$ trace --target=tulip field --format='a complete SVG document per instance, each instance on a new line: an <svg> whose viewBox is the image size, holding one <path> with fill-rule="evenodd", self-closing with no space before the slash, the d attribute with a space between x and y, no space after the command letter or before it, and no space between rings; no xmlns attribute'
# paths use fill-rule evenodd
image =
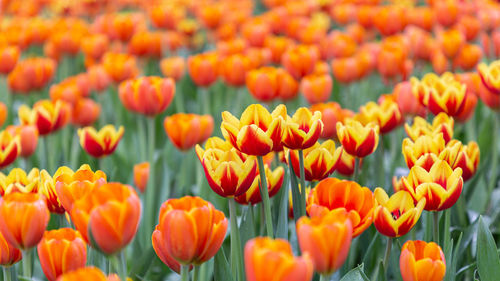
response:
<svg viewBox="0 0 500 281"><path fill-rule="evenodd" d="M405 281L500 281L500 2L491 0L0 0L0 249L1 281Z"/></svg>

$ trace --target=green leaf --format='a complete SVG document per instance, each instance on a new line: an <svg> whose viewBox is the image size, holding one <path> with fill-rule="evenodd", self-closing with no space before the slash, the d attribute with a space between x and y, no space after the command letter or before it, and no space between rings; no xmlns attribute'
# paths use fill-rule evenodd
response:
<svg viewBox="0 0 500 281"><path fill-rule="evenodd" d="M140 259L135 260L134 265L130 272L129 276L136 278L144 277L147 272L154 262L151 262L155 260L156 256L155 252L152 246L149 246L142 254L139 258Z"/></svg>
<svg viewBox="0 0 500 281"><path fill-rule="evenodd" d="M478 227L477 242L477 261L479 276L482 281L493 281L498 280L500 274L500 260L497 252L497 248L495 242L491 233L487 226L480 215Z"/></svg>
<svg viewBox="0 0 500 281"><path fill-rule="evenodd" d="M228 262L223 249L221 248L215 256L214 269L214 281L233 281L231 270L230 266Z"/></svg>
<svg viewBox="0 0 500 281"><path fill-rule="evenodd" d="M359 265L355 268L351 270L345 275L342 277L340 281L369 281L369 279L364 272L363 265L362 263L361 265Z"/></svg>
<svg viewBox="0 0 500 281"><path fill-rule="evenodd" d="M283 184L287 186L282 188L280 192L279 203L279 212L277 220L277 226L275 236L277 238L281 238L289 240L288 239L288 186L286 183L286 178Z"/></svg>
<svg viewBox="0 0 500 281"><path fill-rule="evenodd" d="M248 240L255 237L256 236L255 231L255 225L254 223L252 206L250 204L244 211L242 215L242 219L240 227L240 230L242 247L243 249L245 245Z"/></svg>
<svg viewBox="0 0 500 281"><path fill-rule="evenodd" d="M300 191L298 182L295 174L293 170L292 165L289 165L290 177L290 181L292 192L293 213L295 222L299 219L302 212L300 205ZM291 151L289 153L289 158L290 160L290 155ZM304 188L306 187L301 187Z"/></svg>
<svg viewBox="0 0 500 281"><path fill-rule="evenodd" d="M379 246L382 245L381 242L380 237L381 237L378 231L373 235L373 237L369 245L364 254L363 260L363 264L365 264L367 268L367 271L370 272L376 267L379 253L381 251Z"/></svg>
<svg viewBox="0 0 500 281"><path fill-rule="evenodd" d="M382 260L380 260L379 263L377 281L387 281L387 279L385 273L386 271Z"/></svg>

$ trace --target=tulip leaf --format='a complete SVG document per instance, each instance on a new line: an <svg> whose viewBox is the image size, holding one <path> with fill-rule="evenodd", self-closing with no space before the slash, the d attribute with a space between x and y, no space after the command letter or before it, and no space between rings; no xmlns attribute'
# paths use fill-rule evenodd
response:
<svg viewBox="0 0 500 281"><path fill-rule="evenodd" d="M367 268L368 273L369 272L376 267L377 263L377 254L381 251L377 251L378 247L381 243L380 239L381 237L378 231L376 232L375 232L371 241L369 245L364 254L363 260L363 264L365 264Z"/></svg>
<svg viewBox="0 0 500 281"><path fill-rule="evenodd" d="M133 266L129 275L130 276L134 278L142 277L146 275L147 272L154 263L154 262L157 258L154 250L152 246L148 246L146 250L140 255L139 259L135 260L134 266Z"/></svg>
<svg viewBox="0 0 500 281"><path fill-rule="evenodd" d="M241 225L240 224L241 241L242 247L243 249L245 245L248 240L255 237L256 236L255 231L255 227L253 215L253 209L252 211L253 206L250 205L243 211Z"/></svg>
<svg viewBox="0 0 500 281"><path fill-rule="evenodd" d="M231 268L228 262L224 252L224 250L221 246L221 248L215 256L214 267L214 281L233 281L231 270Z"/></svg>
<svg viewBox="0 0 500 281"><path fill-rule="evenodd" d="M477 238L477 263L479 276L482 281L494 281L499 279L500 273L500 261L495 242L491 233L488 227L484 222L480 215L479 220Z"/></svg>
<svg viewBox="0 0 500 281"><path fill-rule="evenodd" d="M300 201L300 192L299 185L297 179L297 178L292 167L292 165L289 165L290 183L291 184L292 196L293 212L295 223L299 219L302 213ZM289 153L289 160L291 157L291 150Z"/></svg>
<svg viewBox="0 0 500 281"><path fill-rule="evenodd" d="M341 281L369 281L369 279L364 272L363 268L364 268L363 264L362 264L360 265L359 265L355 268L351 270L345 275L339 280Z"/></svg>
<svg viewBox="0 0 500 281"><path fill-rule="evenodd" d="M288 188L283 187L282 188L281 192L280 190L279 204L279 212L277 222L277 226L276 230L275 237L278 238L288 239ZM286 186L288 187L289 186L285 184ZM284 181L284 183L288 182Z"/></svg>

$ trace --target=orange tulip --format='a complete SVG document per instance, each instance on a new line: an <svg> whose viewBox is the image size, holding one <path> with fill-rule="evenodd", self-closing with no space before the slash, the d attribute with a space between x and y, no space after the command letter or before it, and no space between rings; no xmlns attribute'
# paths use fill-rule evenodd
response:
<svg viewBox="0 0 500 281"><path fill-rule="evenodd" d="M458 199L462 191L463 186L462 169L458 167L454 169L444 160L437 159L428 171L420 166L416 166L412 167L408 176L402 178L402 183L403 189L407 191L412 196L414 200L419 201L424 197L427 201L425 205L425 210L432 211L438 211L447 209L453 206Z"/></svg>
<svg viewBox="0 0 500 281"><path fill-rule="evenodd" d="M231 86L239 87L245 84L245 80L247 72L253 68L253 62L249 57L242 54L236 54L222 58L219 67L219 72L223 79L225 83Z"/></svg>
<svg viewBox="0 0 500 281"><path fill-rule="evenodd" d="M337 139L336 122L344 122L346 118L353 117L354 113L347 109L342 109L338 103L334 102L329 102L327 103L323 103L313 104L310 108L311 112L320 111L321 113L321 119L324 125L323 130L320 137L324 139Z"/></svg>
<svg viewBox="0 0 500 281"><path fill-rule="evenodd" d="M183 6L167 3L169 2L163 2L165 3L160 5L156 5L149 10L149 16L153 25L157 28L166 29L175 29L177 25L180 21L186 17L186 10Z"/></svg>
<svg viewBox="0 0 500 281"><path fill-rule="evenodd" d="M127 54L108 52L103 55L102 60L102 64L105 70L112 80L116 83L122 82L122 81L136 77L138 73L138 69L137 67L135 58L132 56Z"/></svg>
<svg viewBox="0 0 500 281"><path fill-rule="evenodd" d="M162 78L155 76L150 76L146 77L142 77L135 79L127 80L121 83L119 87L119 97L126 109L131 111L149 116L154 116L164 112L173 100L175 93L175 81L170 78Z"/></svg>
<svg viewBox="0 0 500 281"><path fill-rule="evenodd" d="M393 96L401 112L405 116L416 116L414 115L422 116L426 116L426 110L424 106L420 104L412 92L411 84L408 80L397 84L394 88L393 92Z"/></svg>
<svg viewBox="0 0 500 281"><path fill-rule="evenodd" d="M473 70L481 59L483 55L483 52L479 46L471 44L465 44L454 59L453 62L454 68L458 68L467 71Z"/></svg>
<svg viewBox="0 0 500 281"><path fill-rule="evenodd" d="M70 116L70 106L61 100L56 101L44 100L40 100L34 104L32 110L25 105L23 105L18 109L18 114L22 125L35 125L37 128L40 135L46 135L54 132L62 128L68 123Z"/></svg>
<svg viewBox="0 0 500 281"><path fill-rule="evenodd" d="M46 170L42 170L39 177L40 183L40 191L44 196L46 201L47 207L51 213L59 214L63 214L66 212L59 199L56 193L56 189L55 188L56 182L50 174Z"/></svg>
<svg viewBox="0 0 500 281"><path fill-rule="evenodd" d="M164 129L171 142L180 150L189 150L197 144L204 142L213 132L213 119L211 115L198 115L190 113L189 114L183 113L178 113L167 117L164 119Z"/></svg>
<svg viewBox="0 0 500 281"><path fill-rule="evenodd" d="M0 131L0 168L4 168L14 162L21 152L21 146L20 137L16 135L13 135L6 130L2 130L4 131Z"/></svg>
<svg viewBox="0 0 500 281"><path fill-rule="evenodd" d="M290 38L282 36L269 36L265 39L264 43L264 47L270 50L271 52L271 61L277 64L281 63L281 60L282 56L287 49L294 44L292 40Z"/></svg>
<svg viewBox="0 0 500 281"><path fill-rule="evenodd" d="M62 81L58 84L51 85L49 93L51 100L55 101L60 99L72 105L74 105L78 100L90 96L90 90L89 80L87 74L83 73L78 75L67 78Z"/></svg>
<svg viewBox="0 0 500 281"><path fill-rule="evenodd" d="M317 111L313 113L307 108L301 107L296 111L292 117L287 116L284 129L282 142L284 146L290 149L305 149L314 145L318 140L323 129L323 123L321 120L321 112Z"/></svg>
<svg viewBox="0 0 500 281"><path fill-rule="evenodd" d="M437 48L432 51L430 58L432 64L433 70L436 74L442 74L449 70L450 68L450 64L444 53L444 52Z"/></svg>
<svg viewBox="0 0 500 281"><path fill-rule="evenodd" d="M287 71L296 79L299 79L313 72L315 65L319 58L319 51L316 47L312 47L304 45L300 45L289 48L283 55L282 58L282 64Z"/></svg>
<svg viewBox="0 0 500 281"><path fill-rule="evenodd" d="M4 123L7 118L8 114L8 111L7 107L4 103L0 102L0 127L3 126Z"/></svg>
<svg viewBox="0 0 500 281"><path fill-rule="evenodd" d="M15 247L25 251L37 245L42 238L50 218L50 213L42 196L36 193L26 193L14 192L3 196L0 200L0 231L3 235L6 241Z"/></svg>
<svg viewBox="0 0 500 281"><path fill-rule="evenodd" d="M73 125L79 126L83 127L92 125L99 117L101 110L101 105L92 100L93 99L84 98L76 101L72 109L72 117L71 121Z"/></svg>
<svg viewBox="0 0 500 281"><path fill-rule="evenodd" d="M199 265L212 258L220 248L225 237L228 222L223 212L216 210L212 204L198 197L185 196L179 199L170 199L164 202L160 210L159 221L152 236L152 243L155 251L162 261L169 265L168 258L163 254L165 253L182 265Z"/></svg>
<svg viewBox="0 0 500 281"><path fill-rule="evenodd" d="M141 31L134 34L128 44L128 49L130 54L140 57L149 57L155 59L161 58L163 50L162 51L162 46L166 39L167 35L161 32L155 31Z"/></svg>
<svg viewBox="0 0 500 281"><path fill-rule="evenodd" d="M134 237L137 231L142 210L141 202L138 196L135 192L132 187L118 183L108 183L96 187L92 192L88 193L81 199L75 202L71 211L71 217L76 229L80 232L87 243L92 242L92 246L108 255L114 254L128 245Z"/></svg>
<svg viewBox="0 0 500 281"><path fill-rule="evenodd" d="M0 172L0 195L4 195L16 192L27 193L39 193L40 187L40 172L38 168L33 168L28 174L23 170L19 168L14 168L6 175Z"/></svg>
<svg viewBox="0 0 500 281"><path fill-rule="evenodd" d="M297 222L297 236L301 251L311 255L313 262L315 271L320 274L328 276L340 268L345 261L349 252L352 238L352 224L345 210L337 209L322 216L318 216L310 218L306 217L300 218Z"/></svg>
<svg viewBox="0 0 500 281"><path fill-rule="evenodd" d="M390 197L387 194L382 188L376 188L374 193L376 201L376 206L374 210L374 219L373 221L376 228L380 233L389 237L399 237L404 235L410 231L417 222L426 204L426 199L424 198L417 201L416 206L412 197L408 191L399 191Z"/></svg>
<svg viewBox="0 0 500 281"><path fill-rule="evenodd" d="M289 73L280 68L268 67L262 67L257 69L251 70L246 74L246 85L250 93L255 98L260 101L267 102L275 99L279 97L285 100L291 99L296 96L298 88L298 84Z"/></svg>
<svg viewBox="0 0 500 281"><path fill-rule="evenodd" d="M442 281L446 272L446 263L444 254L440 246L433 242L426 243L428 242L417 240L415 241L409 240L402 246L399 264L403 281Z"/></svg>
<svg viewBox="0 0 500 281"><path fill-rule="evenodd" d="M378 12L374 16L373 20L374 24L377 29L382 35L387 36L393 35L403 30L407 23L406 11L402 8L397 6L384 6L378 9Z"/></svg>
<svg viewBox="0 0 500 281"><path fill-rule="evenodd" d="M6 46L1 48L0 49L0 61L2 61L2 63L0 66L0 73L4 75L8 74L13 70L17 63L20 56L20 51L18 47L16 46Z"/></svg>
<svg viewBox="0 0 500 281"><path fill-rule="evenodd" d="M436 17L438 23L444 26L450 26L454 24L458 20L459 12L459 5L456 0L447 0L445 1L434 1L433 5L434 13Z"/></svg>
<svg viewBox="0 0 500 281"><path fill-rule="evenodd" d="M216 81L218 77L218 70L219 56L215 53L202 53L204 54L193 55L188 58L188 71L190 76L195 84L200 87L208 87Z"/></svg>
<svg viewBox="0 0 500 281"><path fill-rule="evenodd" d="M360 122L351 119L347 119L344 124L337 122L336 129L337 127L337 133L339 140L343 147L346 152L354 156L362 158L367 156L375 151L378 145L379 135L379 127L373 123L370 123L364 126Z"/></svg>
<svg viewBox="0 0 500 281"><path fill-rule="evenodd" d="M451 59L457 56L459 52L466 42L465 37L458 29L450 29L442 32L438 34L437 39L439 45L444 54L447 58Z"/></svg>
<svg viewBox="0 0 500 281"><path fill-rule="evenodd" d="M165 77L175 79L173 80L178 81L184 76L185 72L185 66L186 62L184 58L183 57L179 57L175 56L177 57L171 57L163 58L160 62L160 69L162 73Z"/></svg>
<svg viewBox="0 0 500 281"><path fill-rule="evenodd" d="M37 251L42 269L46 277L50 281L55 281L60 276L65 273L84 267L86 263L87 253L86 245L79 232L69 228L63 228L56 230L46 231L37 247Z"/></svg>
<svg viewBox="0 0 500 281"><path fill-rule="evenodd" d="M277 194L281 188L283 183L285 171L283 167L277 167L274 171L270 169L266 163L265 165L265 169L269 198L271 198ZM234 198L239 204L248 205L248 204L255 205L263 201L260 192L260 177L258 171L256 171L256 175L252 184L248 190L244 193Z"/></svg>
<svg viewBox="0 0 500 281"><path fill-rule="evenodd" d="M41 89L47 85L53 77L56 67L56 63L53 59L35 57L26 59L17 63L13 70L9 74L7 78L8 86L14 93L27 94L32 91L36 91Z"/></svg>
<svg viewBox="0 0 500 281"><path fill-rule="evenodd" d="M477 71L485 87L493 93L498 94L500 94L500 59L499 61L495 61L488 65L484 63L479 64L477 68Z"/></svg>
<svg viewBox="0 0 500 281"><path fill-rule="evenodd" d="M82 52L84 53L86 57L90 58L97 61L100 60L103 55L109 48L109 41L108 37L102 34L94 34L96 35L88 36L82 38L81 47Z"/></svg>
<svg viewBox="0 0 500 281"><path fill-rule="evenodd" d="M375 200L372 192L366 187L362 187L354 181L347 181L334 178L328 178L321 181L311 192L308 199L307 210L312 217L322 215L332 210L343 209L347 212L352 223L353 237L357 237L367 229L371 225L373 217L373 211L375 204Z"/></svg>
<svg viewBox="0 0 500 281"><path fill-rule="evenodd" d="M78 130L78 134L80 139L80 144L87 153L93 157L98 158L106 156L112 154L115 150L119 143L124 133L123 125L119 127L118 132L113 125L106 125L98 131L92 127L85 127Z"/></svg>
<svg viewBox="0 0 500 281"><path fill-rule="evenodd" d="M78 269L71 271L60 276L56 281L78 281L82 280L93 281L120 281L119 277L114 274L107 276L98 268L94 267L83 267Z"/></svg>
<svg viewBox="0 0 500 281"><path fill-rule="evenodd" d="M81 166L78 170L74 171L67 167L63 166L57 170L53 177L56 182L55 188L57 196L62 205L67 212L70 213L75 202L85 197L89 193L97 187L105 183L106 183L106 174L100 170L93 172L87 164Z"/></svg>
<svg viewBox="0 0 500 281"><path fill-rule="evenodd" d="M144 193L146 189L149 177L150 171L150 166L149 162L143 162L138 164L134 165L133 169L134 181L134 185L138 188L141 193Z"/></svg>
<svg viewBox="0 0 500 281"><path fill-rule="evenodd" d="M271 114L261 104L252 104L246 108L239 120L226 110L222 114L222 119L221 130L226 140L230 141L233 146L242 152L250 155L263 156L272 151L279 151L283 149L281 143L285 124L286 112L286 107L282 105L277 106Z"/></svg>
<svg viewBox="0 0 500 281"><path fill-rule="evenodd" d="M87 73L89 80L89 84L91 88L99 93L99 94L107 88L111 82L111 78L104 67L101 65L94 65L90 67L89 67L87 71Z"/></svg>
<svg viewBox="0 0 500 281"><path fill-rule="evenodd" d="M297 97L299 88L299 85L297 81L285 70L281 68L278 68L277 71L278 94L278 96L281 100L286 101L291 100Z"/></svg>
<svg viewBox="0 0 500 281"><path fill-rule="evenodd" d="M333 31L326 37L320 42L320 50L322 59L342 58L350 57L354 55L356 51L357 47L357 43L355 42L353 38L346 34L337 31Z"/></svg>
<svg viewBox="0 0 500 281"><path fill-rule="evenodd" d="M304 161L305 179L308 181L319 181L329 176L335 169L341 157L342 151L343 151L341 147L335 148L335 142L332 140L327 140L321 144L317 142L312 146L310 148L304 149ZM290 153L291 159L288 160L292 166L296 175L300 177L299 154L297 150L291 150Z"/></svg>
<svg viewBox="0 0 500 281"><path fill-rule="evenodd" d="M0 233L0 265L4 267L8 267L13 265L18 262L22 259L22 255L21 251L13 246L7 242L1 232Z"/></svg>
<svg viewBox="0 0 500 281"><path fill-rule="evenodd" d="M447 143L453 138L454 122L454 118L450 117L444 113L441 113L433 118L432 124L427 123L425 119L421 117L415 117L411 126L405 123L405 130L408 136L411 140L415 142L419 137L425 135L429 135L433 136L441 133L445 143ZM440 152L436 151L435 153L437 154Z"/></svg>
<svg viewBox="0 0 500 281"><path fill-rule="evenodd" d="M333 85L332 77L328 74L313 74L304 77L301 81L300 88L301 86L301 91L308 102L311 104L326 102L330 97L332 91Z"/></svg>
<svg viewBox="0 0 500 281"><path fill-rule="evenodd" d="M311 256L306 252L300 257L294 257L291 246L287 240L281 239L273 239L266 237L258 237L246 242L244 253L246 277L248 281L263 281L267 280L272 276L273 280L280 281L308 281L312 280L314 267Z"/></svg>

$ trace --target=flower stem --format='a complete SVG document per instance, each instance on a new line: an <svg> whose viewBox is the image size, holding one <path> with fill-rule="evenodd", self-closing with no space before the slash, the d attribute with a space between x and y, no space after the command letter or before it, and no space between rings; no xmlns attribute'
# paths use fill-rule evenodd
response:
<svg viewBox="0 0 500 281"><path fill-rule="evenodd" d="M320 281L328 281L330 280L330 276L332 275L322 275L324 274L320 275Z"/></svg>
<svg viewBox="0 0 500 281"><path fill-rule="evenodd" d="M356 157L355 156L354 171L352 177L352 181L358 181L358 176L360 168L359 166L360 164L360 158Z"/></svg>
<svg viewBox="0 0 500 281"><path fill-rule="evenodd" d="M304 157L302 148L301 150L300 148L298 151L299 156L300 174L300 178L301 190L300 188L301 196L301 202L300 200L301 208L301 216L305 216L306 214L306 193L305 176Z"/></svg>
<svg viewBox="0 0 500 281"><path fill-rule="evenodd" d="M197 266L195 266L193 272L193 280L199 280L200 276L200 269L201 265Z"/></svg>
<svg viewBox="0 0 500 281"><path fill-rule="evenodd" d="M265 168L262 156L258 156L258 164L260 176L260 183L261 181L260 189L262 200L262 201L264 208L264 213L265 221L266 225L267 235L268 236L272 238L274 237L273 225L272 221L270 201L269 196L267 182L265 172Z"/></svg>
<svg viewBox="0 0 500 281"><path fill-rule="evenodd" d="M189 265L181 265L181 281L189 281Z"/></svg>
<svg viewBox="0 0 500 281"><path fill-rule="evenodd" d="M150 117L147 121L148 127L148 146L149 152L148 154L150 166L150 172L148 181L148 185L146 191L146 198L145 202L146 210L144 223L143 228L145 229L143 237L144 241L143 245L148 245L151 234L154 226L156 205L155 200L155 196L157 196L157 188L155 184L155 177L154 173L155 169L154 161L155 139L155 119Z"/></svg>
<svg viewBox="0 0 500 281"><path fill-rule="evenodd" d="M433 214L433 223L434 221L433 230L433 238L434 242L440 245L439 232L439 213L436 211L434 211Z"/></svg>
<svg viewBox="0 0 500 281"><path fill-rule="evenodd" d="M15 266L11 266L7 267L2 267L3 269L3 280L6 281L11 281L12 279L12 271L15 270Z"/></svg>
<svg viewBox="0 0 500 281"><path fill-rule="evenodd" d="M79 168L75 166L77 166L79 147L79 138L77 134L73 134L72 136L72 140L70 156L70 166L72 169L76 169Z"/></svg>
<svg viewBox="0 0 500 281"><path fill-rule="evenodd" d="M492 160L491 165L489 170L491 171L490 176L487 192L488 196L490 196L497 183L497 172L496 174L498 163L498 137L500 124L499 123L500 114L494 113L493 120L492 147L491 152Z"/></svg>
<svg viewBox="0 0 500 281"><path fill-rule="evenodd" d="M32 275L32 265L33 253L33 249L29 249L27 250L23 250L22 252L23 260L22 258L23 277L30 279L31 279Z"/></svg>
<svg viewBox="0 0 500 281"><path fill-rule="evenodd" d="M387 270L387 267L389 260L392 247L393 238L392 237L388 237L387 246L386 244L386 249L384 257L383 266L384 264L384 270L388 271Z"/></svg>
<svg viewBox="0 0 500 281"><path fill-rule="evenodd" d="M122 281L126 281L127 277L127 270L126 259L125 254L123 249L121 252L114 256L113 256L110 258L113 264L113 266L117 272L119 276Z"/></svg>
<svg viewBox="0 0 500 281"><path fill-rule="evenodd" d="M237 219L236 204L234 198L228 199L229 205L230 216L231 248L231 267L233 275L233 279L239 281L243 280L243 258L241 246L241 241L240 234L237 223Z"/></svg>

